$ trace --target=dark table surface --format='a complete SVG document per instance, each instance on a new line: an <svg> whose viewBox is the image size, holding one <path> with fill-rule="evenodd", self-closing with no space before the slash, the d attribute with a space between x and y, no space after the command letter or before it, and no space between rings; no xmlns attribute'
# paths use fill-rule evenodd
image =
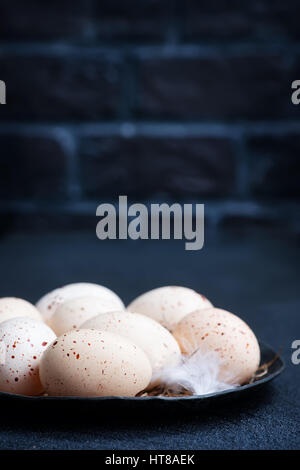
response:
<svg viewBox="0 0 300 470"><path fill-rule="evenodd" d="M80 281L98 282L112 288L127 302L144 291L162 285L185 285L196 289L206 295L216 305L236 313L248 322L259 338L277 350L282 347L282 355L286 362L286 370L273 382L256 393L252 393L239 400L222 402L206 409L196 409L191 413L173 410L172 414L142 415L132 412L129 416L112 411L106 416L100 408L89 412L89 407L79 411L76 407L67 414L60 409L49 412L42 407L38 410L24 404L22 409L9 402L0 402L0 449L264 449L300 449L300 367L291 363L291 343L300 337L300 287L299 283L300 241L297 235L256 229L245 232L207 232L204 249L197 252L186 252L182 241L100 241L91 233L82 232L54 234L10 234L0 239L0 296L19 296L34 302L46 292L62 284Z"/></svg>

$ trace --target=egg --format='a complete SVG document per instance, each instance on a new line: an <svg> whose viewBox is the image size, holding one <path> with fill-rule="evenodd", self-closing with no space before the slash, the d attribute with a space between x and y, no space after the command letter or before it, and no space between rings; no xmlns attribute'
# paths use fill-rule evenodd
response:
<svg viewBox="0 0 300 470"><path fill-rule="evenodd" d="M52 396L134 396L148 386L152 373L151 365L147 356L137 345L118 335L103 331L88 329L82 329L71 331L57 338L47 349L43 355L40 366L40 375L41 381L47 393Z"/></svg>
<svg viewBox="0 0 300 470"><path fill-rule="evenodd" d="M51 317L55 312L58 306L68 300L85 296L91 296L98 297L113 304L115 310L119 310L125 308L121 299L111 290L103 286L91 283L73 283L54 290L45 295L37 302L36 306L42 315L46 323L48 323Z"/></svg>
<svg viewBox="0 0 300 470"><path fill-rule="evenodd" d="M36 307L27 301L19 298L11 297L0 298L0 323L12 318L21 317L26 317L34 319L42 322L42 318Z"/></svg>
<svg viewBox="0 0 300 470"><path fill-rule="evenodd" d="M197 309L213 307L209 300L202 295L189 288L176 286L165 286L147 292L138 297L128 305L127 310L149 316L160 323L171 331L182 318L189 313Z"/></svg>
<svg viewBox="0 0 300 470"><path fill-rule="evenodd" d="M210 308L212 309L197 310L184 317L178 324L174 330L173 333L179 344L183 353L190 354L197 350L201 351L203 354L214 352L218 355L220 362L220 379L226 382L242 384L248 382L259 366L260 360L260 350L258 342L254 334L247 324L239 317L227 311L217 308Z"/></svg>
<svg viewBox="0 0 300 470"><path fill-rule="evenodd" d="M0 344L1 348L0 361L0 391L26 395L40 395L43 391L39 376L39 366L41 357L46 348L56 337L53 331L45 324L39 321L29 318L24 318L18 317L6 321L0 324Z"/></svg>
<svg viewBox="0 0 300 470"><path fill-rule="evenodd" d="M103 313L85 322L81 328L92 328L117 334L126 338L141 348L147 355L152 366L153 376L159 375L159 371L168 366L174 366L179 362L181 354L179 345L169 331L157 322L148 317L139 314L121 311L117 312Z"/></svg>
<svg viewBox="0 0 300 470"><path fill-rule="evenodd" d="M86 321L102 313L116 310L115 309L115 303L108 299L104 299L100 297L79 297L65 302L59 305L49 321L49 325L55 332L59 336L68 331L79 328Z"/></svg>

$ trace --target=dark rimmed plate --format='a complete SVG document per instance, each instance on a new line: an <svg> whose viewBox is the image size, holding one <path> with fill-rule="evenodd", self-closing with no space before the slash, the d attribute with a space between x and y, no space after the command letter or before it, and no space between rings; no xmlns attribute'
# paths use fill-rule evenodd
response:
<svg viewBox="0 0 300 470"><path fill-rule="evenodd" d="M198 405L203 405L222 398L236 398L245 392L256 389L269 382L279 375L285 368L284 362L279 356L274 363L269 368L267 374L253 383L244 385L238 388L210 394L198 396L172 397L124 397L120 396L114 397L52 397L44 396L32 397L2 392L0 392L0 404L4 402L13 402L15 406L19 403L24 405L37 404L47 408L52 405L61 405L65 408L84 406L95 407L103 412L109 409L117 410L121 409L125 410L146 408L149 412L153 408L167 408L172 407L172 404L182 404L185 408L190 406L193 408ZM260 341L261 357L261 363L265 363L271 361L277 353L269 346Z"/></svg>

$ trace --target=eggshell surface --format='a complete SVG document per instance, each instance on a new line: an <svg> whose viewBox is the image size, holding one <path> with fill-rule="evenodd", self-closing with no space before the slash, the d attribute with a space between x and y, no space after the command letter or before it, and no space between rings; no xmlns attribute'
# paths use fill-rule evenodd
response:
<svg viewBox="0 0 300 470"><path fill-rule="evenodd" d="M152 366L153 375L156 376L162 368L175 365L179 362L181 354L179 345L169 331L157 322L150 318L139 314L127 312L113 312L101 314L89 320L82 325L83 328L92 328L117 334L128 339L141 348L147 355Z"/></svg>
<svg viewBox="0 0 300 470"><path fill-rule="evenodd" d="M40 367L40 376L42 384L49 395L57 396L134 396L149 384L152 372L151 364L145 353L136 345L121 336L99 330L81 329L66 333L55 340L48 348L43 355Z"/></svg>
<svg viewBox="0 0 300 470"><path fill-rule="evenodd" d="M210 352L216 352L220 359L220 379L226 382L243 384L247 382L258 368L260 360L260 350L258 342L254 334L247 324L240 318L230 312L216 308L202 310L197 310L184 317L178 324L173 333L179 344L183 353L191 354L198 349L204 354Z"/></svg>
<svg viewBox="0 0 300 470"><path fill-rule="evenodd" d="M23 299L12 297L5 297L0 299L0 324L3 322L12 318L23 317L31 318L42 322L42 318L36 307L29 302Z"/></svg>
<svg viewBox="0 0 300 470"><path fill-rule="evenodd" d="M41 322L30 318L13 318L0 324L0 391L26 395L40 395L43 391L39 376L39 366L41 357L46 348L56 337L54 333L48 326Z"/></svg>
<svg viewBox="0 0 300 470"><path fill-rule="evenodd" d="M103 313L113 311L115 310L115 303L108 299L104 299L100 297L81 297L79 298L71 299L58 306L55 312L49 321L49 325L55 332L59 336L68 331L79 328L83 323L96 316Z"/></svg>
<svg viewBox="0 0 300 470"><path fill-rule="evenodd" d="M68 300L85 296L91 296L98 297L113 304L115 310L120 310L125 308L121 299L111 290L101 285L90 283L73 283L54 290L45 295L37 302L36 306L44 318L44 321L48 323L51 317L55 312L58 306Z"/></svg>
<svg viewBox="0 0 300 470"><path fill-rule="evenodd" d="M187 314L197 309L208 308L213 306L207 298L193 290L185 287L173 286L165 286L147 292L138 297L128 305L127 310L133 312L139 313L150 317L162 324L165 327L172 331L178 322Z"/></svg>

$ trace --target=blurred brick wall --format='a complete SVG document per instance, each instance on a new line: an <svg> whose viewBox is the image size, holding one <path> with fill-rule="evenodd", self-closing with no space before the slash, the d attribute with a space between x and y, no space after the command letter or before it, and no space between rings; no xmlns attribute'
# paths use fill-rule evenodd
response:
<svg viewBox="0 0 300 470"><path fill-rule="evenodd" d="M299 2L295 0L228 1L222 0L198 1L122 0L65 0L46 2L37 1L2 0L0 6L0 77L7 85L7 105L0 107L0 210L10 218L47 215L57 223L68 215L72 225L77 215L94 215L96 206L103 201L115 201L118 194L126 194L133 200L190 201L207 203L207 214L214 223L250 222L299 224L300 172L300 108L291 103L291 82L300 78L300 55Z"/></svg>

